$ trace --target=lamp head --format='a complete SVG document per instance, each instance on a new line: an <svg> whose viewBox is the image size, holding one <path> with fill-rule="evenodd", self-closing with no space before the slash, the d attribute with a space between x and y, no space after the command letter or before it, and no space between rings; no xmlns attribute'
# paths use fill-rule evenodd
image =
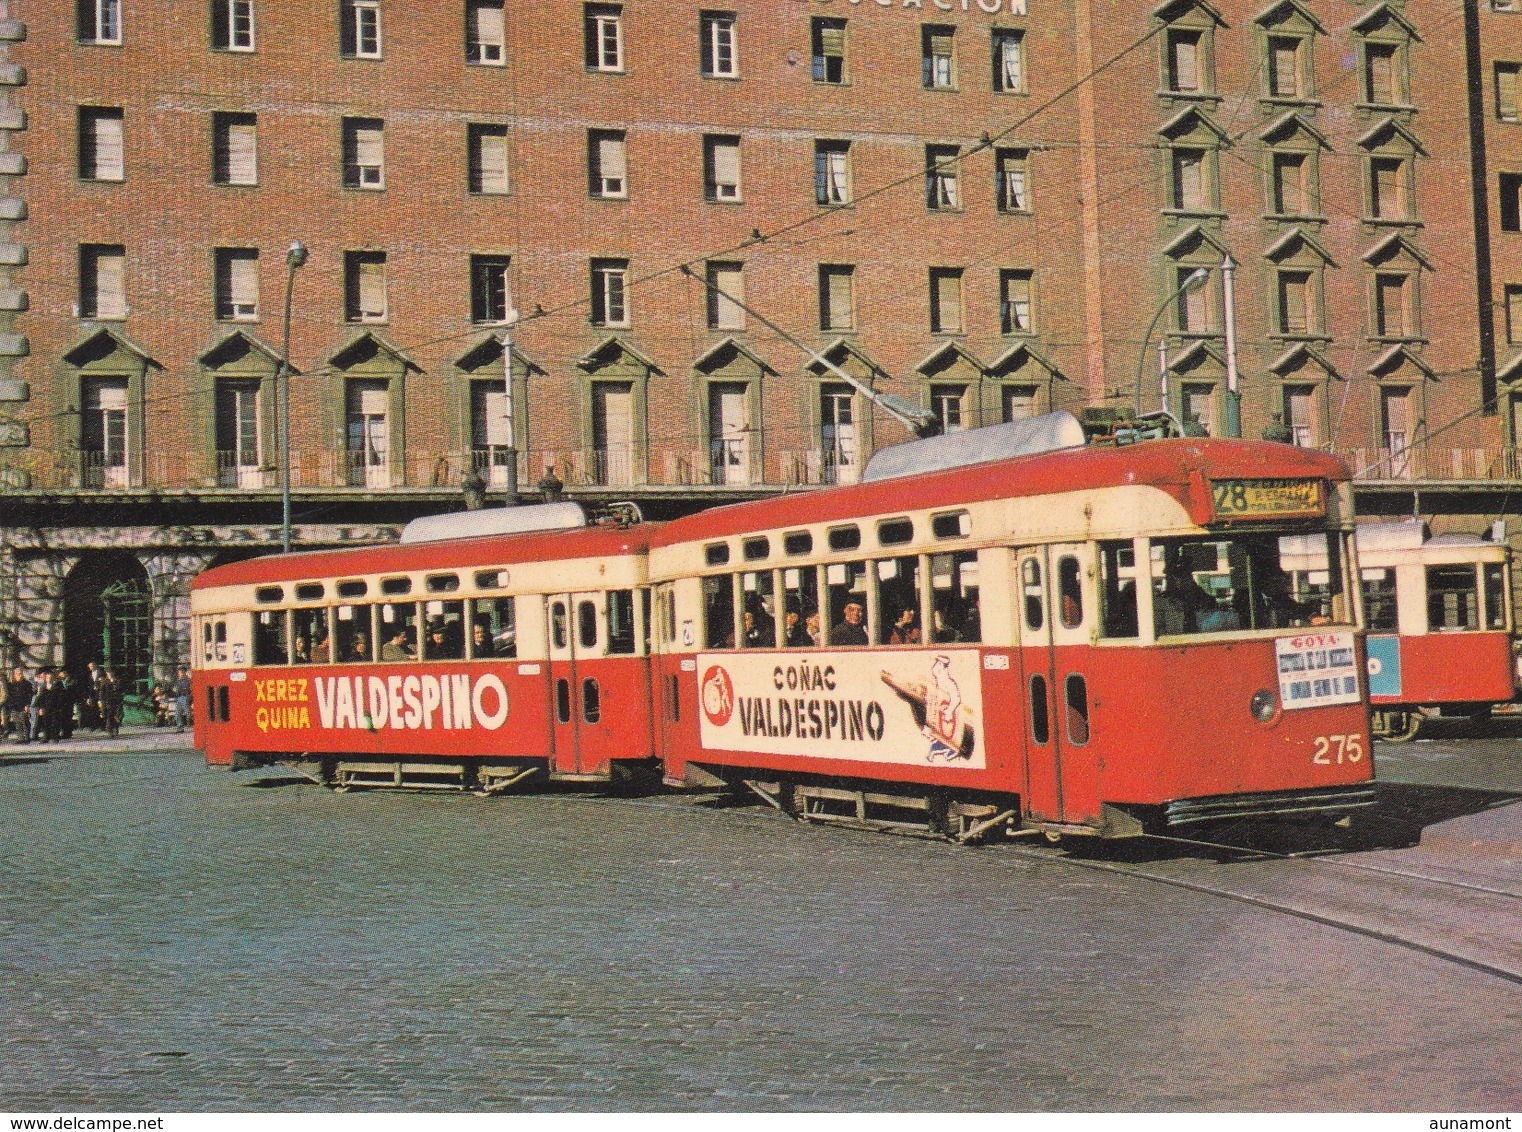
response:
<svg viewBox="0 0 1522 1132"><path fill-rule="evenodd" d="M1186 290L1192 290L1197 288L1207 282L1209 278L1210 272L1208 268L1201 267L1196 269L1185 281L1184 286Z"/></svg>
<svg viewBox="0 0 1522 1132"><path fill-rule="evenodd" d="M292 241L286 256L288 267L294 270L303 266L308 259L308 248L299 241Z"/></svg>

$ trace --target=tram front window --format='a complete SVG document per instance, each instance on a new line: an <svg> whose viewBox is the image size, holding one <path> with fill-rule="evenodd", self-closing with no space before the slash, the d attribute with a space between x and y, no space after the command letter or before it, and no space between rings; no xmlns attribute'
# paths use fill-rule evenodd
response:
<svg viewBox="0 0 1522 1132"><path fill-rule="evenodd" d="M1310 535L1245 534L1213 537L1153 540L1150 550L1155 636L1167 636L1248 630L1267 630L1346 622L1348 615L1344 591L1340 535L1323 533Z"/></svg>
<svg viewBox="0 0 1522 1132"><path fill-rule="evenodd" d="M1452 565L1448 566L1429 566L1426 572L1427 580L1429 632L1472 631L1479 629L1477 574L1474 565Z"/></svg>
<svg viewBox="0 0 1522 1132"><path fill-rule="evenodd" d="M1487 628L1493 631L1506 629L1507 623L1504 591L1506 582L1505 568L1501 563L1483 564L1483 572L1485 596L1485 615Z"/></svg>

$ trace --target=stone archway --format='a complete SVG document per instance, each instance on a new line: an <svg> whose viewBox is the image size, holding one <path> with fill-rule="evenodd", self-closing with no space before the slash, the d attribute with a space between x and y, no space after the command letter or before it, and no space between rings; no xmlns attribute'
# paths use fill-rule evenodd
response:
<svg viewBox="0 0 1522 1132"><path fill-rule="evenodd" d="M84 552L64 580L62 598L64 665L78 679L84 679L89 662L105 663L116 670L127 694L145 694L151 689L153 656L153 595L147 571L135 555L124 551Z"/></svg>

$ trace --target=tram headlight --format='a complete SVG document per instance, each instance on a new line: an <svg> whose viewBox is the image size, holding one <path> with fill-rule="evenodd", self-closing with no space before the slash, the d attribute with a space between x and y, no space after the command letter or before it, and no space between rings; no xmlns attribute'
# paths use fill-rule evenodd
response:
<svg viewBox="0 0 1522 1132"><path fill-rule="evenodd" d="M1263 689L1256 692L1251 698L1249 707L1252 717L1260 723L1268 723L1274 718L1277 712L1277 704L1273 692L1267 689Z"/></svg>

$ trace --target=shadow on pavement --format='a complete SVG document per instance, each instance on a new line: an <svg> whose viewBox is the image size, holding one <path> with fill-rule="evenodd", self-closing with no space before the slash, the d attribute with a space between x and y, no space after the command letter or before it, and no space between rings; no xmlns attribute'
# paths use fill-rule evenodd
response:
<svg viewBox="0 0 1522 1132"><path fill-rule="evenodd" d="M0 767L16 766L52 762L49 757L41 756L0 755Z"/></svg>

